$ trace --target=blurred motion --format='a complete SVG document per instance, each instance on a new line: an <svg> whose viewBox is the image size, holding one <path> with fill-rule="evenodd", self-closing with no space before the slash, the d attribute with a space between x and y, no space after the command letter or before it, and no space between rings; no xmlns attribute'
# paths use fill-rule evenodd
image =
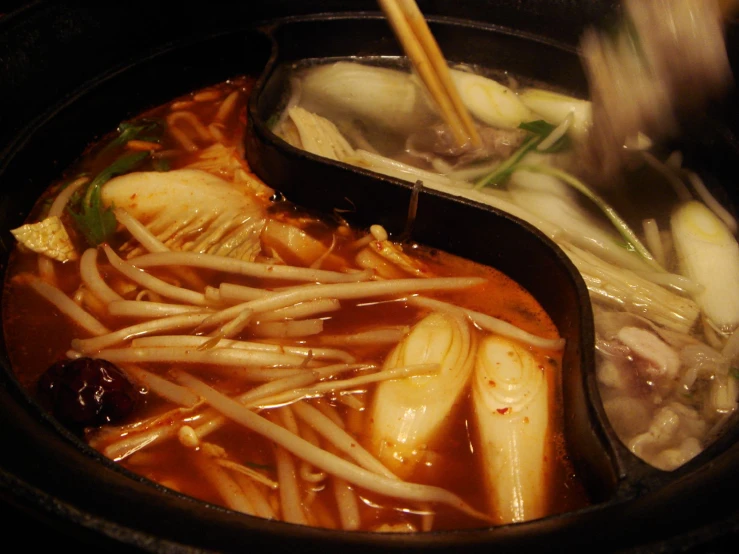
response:
<svg viewBox="0 0 739 554"><path fill-rule="evenodd" d="M724 41L724 21L737 7L737 0L655 0L646 2L642 0L624 0L622 18L615 28L607 31L590 29L584 33L581 43L582 54L590 85L593 104L593 129L589 148L590 164L597 173L615 176L628 160L629 151L648 147L652 142L675 135L682 117L696 114L727 91L733 80Z"/></svg>

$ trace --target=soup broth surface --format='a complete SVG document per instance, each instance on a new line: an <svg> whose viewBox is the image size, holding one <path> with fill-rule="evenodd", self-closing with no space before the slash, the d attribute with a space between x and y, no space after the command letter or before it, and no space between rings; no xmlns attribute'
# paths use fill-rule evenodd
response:
<svg viewBox="0 0 739 554"><path fill-rule="evenodd" d="M490 503L490 486L482 486L489 463L483 456L471 375L431 438L412 453L413 467L405 472L408 460L396 459L405 481L444 490L462 500L469 510L453 502L399 499L350 482L316 466L270 438L222 415L210 400L204 402L186 378L194 379L232 399L283 379L307 376L308 380L263 396L266 401L250 407L255 416L346 462L350 457L303 418L296 404L305 404L370 453L377 456L372 413L381 386L371 382L345 386L340 383L382 371L393 351L434 309L411 302L418 295L444 302L455 314L461 308L499 319L553 345L559 337L553 322L529 293L499 271L421 245L391 243L382 229L354 230L339 218L319 217L289 203L251 174L241 151L246 122L246 104L254 79L241 77L192 93L136 117L86 151L75 166L39 200L27 221L44 221L59 194L71 185L81 187L68 203L74 209L91 180L127 156L143 153L139 161L101 188L135 175L178 175L177 170L204 172L249 198L244 204L256 214L236 224L231 216L168 222L174 232L148 211L153 188L136 187L113 203L118 223L100 246L89 245L67 209L60 217L78 254L96 247L93 264L105 286L82 275L86 258L59 263L19 246L11 256L3 298L4 331L12 364L20 383L33 393L49 366L61 360L110 356L135 386L135 407L125 418L102 425L74 426L89 444L128 469L179 492L254 515L322 527L385 531L421 531L478 527L500 522L500 513ZM335 307L304 316L242 311L211 325L206 318L267 295L324 282L329 272L344 282L355 274L358 287L369 278L375 282L465 277L481 278L475 286L341 299ZM510 340L527 353L544 379L548 411L543 451L544 511L535 517L581 508L589 501L568 460L563 437L560 390L561 350ZM243 275L220 266L200 267L183 262L135 268L136 260L162 244L179 244L185 252L211 231L207 252L239 238L247 256L223 258L271 268L296 267L328 272L317 279ZM300 351L298 360L229 364L219 359L233 354L232 340L276 348L278 355ZM93 332L73 320L61 302L39 292L51 288L95 319L106 331ZM478 344L492 332L464 316L473 359ZM149 230L138 237L157 235L160 239L142 245L122 219L127 213ZM200 321L151 331L141 325L189 315ZM178 347L146 344L163 336L201 341ZM172 211L189 202L181 189L164 192ZM143 306L164 310L183 305L188 312L122 313ZM137 277L143 272L158 282L138 282L120 270L116 255ZM430 369L401 378L426 386ZM192 305L167 295L203 294ZM310 374L333 365L336 369L310 381ZM207 200L187 208L207 215ZM335 381L336 389L311 389ZM275 371L275 377L259 377L259 372ZM105 343L97 342L118 332L120 336ZM257 236L253 252L245 247ZM512 413L504 406L497 415Z"/></svg>

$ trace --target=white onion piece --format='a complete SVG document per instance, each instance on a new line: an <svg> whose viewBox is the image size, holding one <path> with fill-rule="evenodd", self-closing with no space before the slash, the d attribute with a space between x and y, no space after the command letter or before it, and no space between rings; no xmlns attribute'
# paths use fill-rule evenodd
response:
<svg viewBox="0 0 739 554"><path fill-rule="evenodd" d="M518 96L522 103L535 113L541 116L547 121L553 124L559 124L572 113L573 121L569 131L579 140L586 138L592 123L592 111L591 102L549 91L535 88L530 88L521 92Z"/></svg>
<svg viewBox="0 0 739 554"><path fill-rule="evenodd" d="M335 120L350 119L360 119L382 127L400 132L409 132L430 118L432 111L423 90L407 72L349 62L338 62L333 64L316 66L306 73L301 83L301 105L307 110Z"/></svg>
<svg viewBox="0 0 739 554"><path fill-rule="evenodd" d="M724 222L704 205L696 201L690 201L681 205L672 216L671 221L675 248L683 273L704 288L693 296L711 325L719 332L729 335L739 324L739 246Z"/></svg>
<svg viewBox="0 0 739 554"><path fill-rule="evenodd" d="M384 382L377 387L370 413L372 423L371 444L377 456L389 469L402 478L409 476L449 416L459 396L465 387L472 368L470 327L463 317L455 314L432 313L414 326L409 334L391 353L385 363L384 371L400 366L415 364L439 363L441 367L438 373Z"/></svg>
<svg viewBox="0 0 739 554"><path fill-rule="evenodd" d="M523 347L507 339L492 335L484 339L478 350L472 389L475 416L484 464L484 483L487 490L489 506L496 522L503 524L534 519L545 516L548 504L546 455L549 431L549 393L547 377L531 353Z"/></svg>
<svg viewBox="0 0 739 554"><path fill-rule="evenodd" d="M462 100L473 116L485 123L494 127L515 129L523 122L534 119L529 109L523 104L514 91L491 79L468 72L457 70L450 70L452 79L458 90Z"/></svg>
<svg viewBox="0 0 739 554"><path fill-rule="evenodd" d="M697 173L689 170L684 170L685 175L687 176L693 188L700 199L718 218L726 224L730 232L735 235L737 232L737 221L729 212L714 196Z"/></svg>

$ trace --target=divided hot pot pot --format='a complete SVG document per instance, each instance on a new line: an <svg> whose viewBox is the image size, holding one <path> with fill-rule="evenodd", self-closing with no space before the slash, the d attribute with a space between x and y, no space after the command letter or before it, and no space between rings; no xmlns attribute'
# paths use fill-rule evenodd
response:
<svg viewBox="0 0 739 554"><path fill-rule="evenodd" d="M593 320L587 290L576 269L554 243L528 224L492 208L354 168L297 150L273 134L267 123L287 95L286 66L318 58L395 57L402 56L388 25L370 3L347 7L338 2L280 2L237 9L218 3L198 22L172 7L158 7L134 17L118 8L82 10L70 6L34 4L0 21L7 82L2 86L14 102L29 100L15 110L7 101L0 112L4 124L0 173L4 271L11 239L8 230L20 226L41 191L93 141L126 118L192 90L242 74L260 76L249 100L246 158L256 174L296 204L327 213L350 204L349 222L362 228L379 222L391 233L495 267L523 285L547 310L567 343L563 364L565 435L573 464L592 498L590 507L530 522L494 528L406 535L322 530L249 517L184 496L135 475L104 458L58 424L17 381L4 353L0 383L0 435L5 446L0 457L1 500L44 529L56 529L67 540L111 549L162 552L234 551L248 546L280 551L357 550L544 551L584 546L606 550L671 550L717 540L736 531L739 523L731 503L739 487L732 474L739 460L739 421L731 420L719 438L697 457L673 472L658 471L629 452L608 423L595 381ZM451 60L496 67L584 94L586 85L574 44L581 27L614 12L609 2L533 3L492 2L460 7L451 2L420 3L445 54ZM731 166L738 160L736 114L730 108L681 143L690 162L717 182L730 182ZM406 226L409 205L417 200L417 214L410 230ZM129 49L121 46L131 25L135 39ZM731 201L739 202L736 187L725 191ZM111 46L88 54L98 44ZM731 28L728 45L734 54Z"/></svg>

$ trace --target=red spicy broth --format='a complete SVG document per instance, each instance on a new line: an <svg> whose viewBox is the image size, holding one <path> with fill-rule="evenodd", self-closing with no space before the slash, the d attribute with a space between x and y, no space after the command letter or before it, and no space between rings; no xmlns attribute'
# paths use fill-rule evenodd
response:
<svg viewBox="0 0 739 554"><path fill-rule="evenodd" d="M131 366L158 375L185 389L177 377L183 371L228 396L240 395L260 386L262 382L244 378L241 367L205 363L146 361L118 364L136 386L136 407L123 421L84 429L84 437L94 447L139 474L182 493L248 513L322 527L386 531L415 531L489 526L489 522L442 503L404 502L336 479L256 433L230 420L206 436L194 440L191 431L216 412L206 407L183 408L161 396ZM267 223L261 235L261 250L252 261L269 265L312 265L283 238L285 229L323 251L320 269L338 273L359 272L371 266L374 274L388 280L397 279L480 276L485 283L462 291L424 293L424 295L499 318L541 338L557 339L557 328L531 295L498 271L419 245L397 245L334 220L320 219L272 196L272 190L262 184L251 192ZM254 80L241 77L179 98L144 114L88 149L73 168L40 199L27 221L43 220L53 198L81 173L96 175L122 156L136 151L149 153L133 171L173 171L194 168L238 185L255 180L242 158L241 146L246 122L245 105ZM359 363L382 367L391 350L429 311L401 300L406 294L340 301L341 309L311 316L321 333L264 338L265 331L291 334L289 325L269 327L269 321L247 318L243 328L227 339L279 345L282 350L338 348ZM30 287L29 280L40 276L39 255L18 246L11 256L3 298L3 325L10 358L20 383L32 392L47 368L74 350L75 340L91 336ZM446 489L480 512L487 509L471 394L467 385L433 440L424 446L422 461L409 474L407 481ZM529 347L547 381L552 410L546 449L547 515L572 510L588 504L585 492L575 476L564 449L560 392L561 354L554 350ZM357 443L372 452L370 413L376 386L362 385L338 392L309 395L304 401L344 428ZM175 286L219 290L222 283L270 291L301 284L286 279L240 276L214 269L152 267L147 273ZM111 331L142 323L142 318L113 316L80 279L80 261L55 263L52 284ZM334 453L338 451L291 410L291 401L258 411L266 420L296 432L310 443ZM96 262L103 280L124 299L168 303L166 299L125 278L100 251ZM106 242L123 258L145 253L120 224ZM166 430L170 436L145 447L119 447L124 442L152 429ZM359 344L347 339L380 328L401 337L397 340ZM61 218L79 254L88 247L66 211ZM225 347L217 338L204 348L189 346L190 357ZM296 369L304 371L334 362L319 362L310 352ZM347 502L356 509L358 521L347 523L339 502ZM214 329L200 330L196 326L166 334L207 336ZM361 376L366 371L356 370L329 377L335 381ZM297 515L283 495L296 486ZM132 139L125 136L126 128L150 125ZM230 305L222 299L204 306L214 312ZM470 324L473 343L487 332ZM129 338L113 348L132 348ZM357 252L365 253L360 265Z"/></svg>

